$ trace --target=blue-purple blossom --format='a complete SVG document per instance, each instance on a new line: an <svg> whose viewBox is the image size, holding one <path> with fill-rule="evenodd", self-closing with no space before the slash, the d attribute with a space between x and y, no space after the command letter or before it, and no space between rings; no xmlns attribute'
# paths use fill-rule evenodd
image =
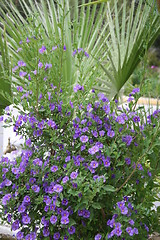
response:
<svg viewBox="0 0 160 240"><path fill-rule="evenodd" d="M63 184L67 183L69 181L69 177L67 176L65 176L62 180Z"/></svg>
<svg viewBox="0 0 160 240"><path fill-rule="evenodd" d="M48 63L46 63L45 66L45 70L48 70L46 69L52 68L52 64Z"/></svg>
<svg viewBox="0 0 160 240"><path fill-rule="evenodd" d="M53 214L50 218L50 220L51 224L55 224L57 221L57 217L54 215Z"/></svg>
<svg viewBox="0 0 160 240"><path fill-rule="evenodd" d="M23 77L27 75L27 72L20 71L19 74L20 77Z"/></svg>
<svg viewBox="0 0 160 240"><path fill-rule="evenodd" d="M72 227L68 228L68 231L70 235L74 234L76 229L75 228L74 226L70 226Z"/></svg>
<svg viewBox="0 0 160 240"><path fill-rule="evenodd" d="M90 166L93 168L97 168L99 164L98 163L97 161L91 161Z"/></svg>
<svg viewBox="0 0 160 240"><path fill-rule="evenodd" d="M20 225L20 221L18 219L16 220L12 223L12 230L14 230L14 231L18 229L19 229Z"/></svg>
<svg viewBox="0 0 160 240"><path fill-rule="evenodd" d="M75 93L79 90L82 90L83 92L84 88L84 87L78 84L76 86L75 85L73 89Z"/></svg>
<svg viewBox="0 0 160 240"><path fill-rule="evenodd" d="M143 171L143 168L141 164L139 163L137 166L138 169L142 171Z"/></svg>
<svg viewBox="0 0 160 240"><path fill-rule="evenodd" d="M108 130L107 135L108 137L113 138L115 136L115 132L112 130Z"/></svg>
<svg viewBox="0 0 160 240"><path fill-rule="evenodd" d="M106 156L108 157L105 159L103 159L103 162L105 167L109 167L110 165L110 157Z"/></svg>
<svg viewBox="0 0 160 240"><path fill-rule="evenodd" d="M83 134L80 138L80 140L83 144L84 143L88 142L88 136L84 135Z"/></svg>
<svg viewBox="0 0 160 240"><path fill-rule="evenodd" d="M71 179L76 179L78 175L78 173L76 172L72 172L70 175Z"/></svg>
<svg viewBox="0 0 160 240"><path fill-rule="evenodd" d="M93 155L97 152L99 151L99 147L95 145L96 146L92 146L94 147L88 149L88 152L92 155Z"/></svg>
<svg viewBox="0 0 160 240"><path fill-rule="evenodd" d="M22 213L25 212L26 208L22 203L18 208L18 212Z"/></svg>
<svg viewBox="0 0 160 240"><path fill-rule="evenodd" d="M101 234L97 234L95 237L95 240L99 240L103 237L102 236Z"/></svg>
<svg viewBox="0 0 160 240"><path fill-rule="evenodd" d="M125 161L128 166L129 164L130 166L131 162L130 158L125 158Z"/></svg>
<svg viewBox="0 0 160 240"><path fill-rule="evenodd" d="M24 203L30 203L30 197L27 195L26 195L23 200Z"/></svg>
<svg viewBox="0 0 160 240"><path fill-rule="evenodd" d="M54 172L58 171L58 166L54 165L50 168L52 172Z"/></svg>
<svg viewBox="0 0 160 240"><path fill-rule="evenodd" d="M54 191L58 193L62 192L63 190L63 186L59 185L61 184L56 184L54 187Z"/></svg>
<svg viewBox="0 0 160 240"><path fill-rule="evenodd" d="M122 136L122 141L126 143L126 144L128 147L131 143L133 139L132 136L128 135L124 136Z"/></svg>
<svg viewBox="0 0 160 240"><path fill-rule="evenodd" d="M46 51L46 47L44 46L43 46L39 49L39 53L42 54Z"/></svg>
<svg viewBox="0 0 160 240"><path fill-rule="evenodd" d="M69 222L69 218L64 216L64 217L61 218L61 224L67 225Z"/></svg>
<svg viewBox="0 0 160 240"><path fill-rule="evenodd" d="M16 235L17 240L25 239L24 238L24 233L22 231L18 231Z"/></svg>
<svg viewBox="0 0 160 240"><path fill-rule="evenodd" d="M21 60L22 61L18 61L18 65L19 67L23 67L26 66L26 63Z"/></svg>
<svg viewBox="0 0 160 240"><path fill-rule="evenodd" d="M134 234L134 232L132 228L131 227L127 227L126 230L127 233L131 236L135 235Z"/></svg>
<svg viewBox="0 0 160 240"><path fill-rule="evenodd" d="M53 46L52 48L52 52L53 51L57 49L57 46Z"/></svg>
<svg viewBox="0 0 160 240"><path fill-rule="evenodd" d="M26 215L22 217L22 223L26 225L30 223L31 219L28 215Z"/></svg>
<svg viewBox="0 0 160 240"><path fill-rule="evenodd" d="M17 91L22 92L23 91L23 87L21 86L17 86Z"/></svg>
<svg viewBox="0 0 160 240"><path fill-rule="evenodd" d="M34 192L38 193L40 191L40 187L38 185L34 185L31 187Z"/></svg>

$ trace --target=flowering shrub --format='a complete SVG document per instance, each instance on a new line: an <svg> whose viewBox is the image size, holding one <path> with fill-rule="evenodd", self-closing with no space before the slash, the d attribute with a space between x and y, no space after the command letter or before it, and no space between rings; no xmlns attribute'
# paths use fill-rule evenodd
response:
<svg viewBox="0 0 160 240"><path fill-rule="evenodd" d="M137 100L139 96L139 89L134 89L130 95L128 108L119 107L117 101L109 101L103 93L97 93L93 90L89 91L79 84L73 85L74 98L64 99L61 85L55 86L53 77L57 77L60 72L55 72L55 76L51 73L56 67L48 61L48 55L44 55L48 47L41 45L39 49L34 71L28 72L27 64L21 58L14 67L13 72L23 78L29 77L29 86L16 86L17 95L16 99L21 105L18 116L14 118L8 109L7 113L8 117L4 121L9 124L13 123L14 131L25 139L25 143L21 155L11 162L8 157L2 157L0 167L0 183L2 207L2 219L10 223L13 230L17 230L16 239L65 239L96 239L147 239L149 234L157 230L159 213L153 209L153 202L156 196L154 190L156 186L156 178L160 168L158 156L160 156L159 143L160 132L159 123L160 110L146 117L144 111L135 111L135 106L133 100ZM83 57L89 57L86 52ZM65 46L62 51L67 51ZM58 46L53 49L57 51ZM29 44L29 37L26 43Z"/></svg>

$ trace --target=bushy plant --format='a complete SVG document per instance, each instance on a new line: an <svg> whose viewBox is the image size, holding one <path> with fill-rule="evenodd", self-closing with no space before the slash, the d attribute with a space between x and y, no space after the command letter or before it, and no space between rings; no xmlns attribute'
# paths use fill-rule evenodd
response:
<svg viewBox="0 0 160 240"><path fill-rule="evenodd" d="M109 101L103 93L98 93L77 83L73 86L73 94L67 98L63 91L61 69L67 50L66 46L58 43L54 46L45 46L41 40L29 37L20 43L20 51L32 51L32 44L37 45L37 52L25 63L22 58L13 66L13 77L20 78L28 84L24 89L21 85L15 86L15 107L19 109L19 115L15 118L9 108L5 109L8 117L3 120L6 125L13 125L14 131L26 140L21 154L12 161L7 157L2 157L0 167L0 189L2 209L1 218L11 224L13 230L18 230L16 239L96 239L147 239L148 235L158 228L158 222L159 212L154 211L153 204L156 197L153 190L157 187L156 178L160 168L159 159L160 154L159 145L160 132L159 123L160 111L156 111L151 115L147 117L143 109L135 111L135 104L140 95L139 89L134 89L131 93L126 107L120 107L117 101ZM71 57L80 59L79 63L89 56L83 49L77 49ZM29 71L28 65L34 65L33 71ZM77 65L79 72L84 71ZM24 79L29 78L29 84Z"/></svg>

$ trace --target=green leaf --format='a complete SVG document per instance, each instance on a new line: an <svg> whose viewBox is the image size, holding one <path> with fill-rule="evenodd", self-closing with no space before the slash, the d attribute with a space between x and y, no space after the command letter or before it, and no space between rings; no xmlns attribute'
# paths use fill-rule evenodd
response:
<svg viewBox="0 0 160 240"><path fill-rule="evenodd" d="M92 205L93 208L96 209L101 209L101 205L97 202L94 202Z"/></svg>
<svg viewBox="0 0 160 240"><path fill-rule="evenodd" d="M115 186L110 185L106 185L102 188L106 191L109 192L115 192L117 190L113 187Z"/></svg>

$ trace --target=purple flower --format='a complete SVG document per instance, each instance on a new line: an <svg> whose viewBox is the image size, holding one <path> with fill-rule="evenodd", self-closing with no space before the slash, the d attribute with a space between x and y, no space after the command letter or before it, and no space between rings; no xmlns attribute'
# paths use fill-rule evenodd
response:
<svg viewBox="0 0 160 240"><path fill-rule="evenodd" d="M27 72L20 71L19 74L20 77L23 77L27 75Z"/></svg>
<svg viewBox="0 0 160 240"><path fill-rule="evenodd" d="M13 68L12 69L13 74L19 67L18 66L16 66Z"/></svg>
<svg viewBox="0 0 160 240"><path fill-rule="evenodd" d="M101 130L100 132L99 130L99 134L101 137L105 135L105 131L103 130Z"/></svg>
<svg viewBox="0 0 160 240"><path fill-rule="evenodd" d="M12 230L14 230L14 231L18 229L19 229L20 224L19 226L20 223L19 220L17 220L13 222L12 225Z"/></svg>
<svg viewBox="0 0 160 240"><path fill-rule="evenodd" d="M56 125L56 123L54 121L50 120L49 119L47 123L48 125L49 126L54 129Z"/></svg>
<svg viewBox="0 0 160 240"><path fill-rule="evenodd" d="M12 183L13 182L8 179L6 179L5 182L5 186L11 186Z"/></svg>
<svg viewBox="0 0 160 240"><path fill-rule="evenodd" d="M27 225L28 224L30 223L31 218L27 215L26 215L22 217L22 223Z"/></svg>
<svg viewBox="0 0 160 240"><path fill-rule="evenodd" d="M59 185L61 184L56 184L54 187L54 191L58 193L62 192L63 190L63 186Z"/></svg>
<svg viewBox="0 0 160 240"><path fill-rule="evenodd" d="M37 70L33 70L35 71L32 71L34 75L37 75Z"/></svg>
<svg viewBox="0 0 160 240"><path fill-rule="evenodd" d="M39 165L38 166L42 167L43 162L38 158L37 158L33 160L33 164L35 165Z"/></svg>
<svg viewBox="0 0 160 240"><path fill-rule="evenodd" d="M23 200L24 203L30 203L30 197L27 195L26 195Z"/></svg>
<svg viewBox="0 0 160 240"><path fill-rule="evenodd" d="M134 122L140 122L140 117L138 116L134 116L133 119Z"/></svg>
<svg viewBox="0 0 160 240"><path fill-rule="evenodd" d="M95 145L96 146L92 146L94 147L88 149L88 152L92 155L93 155L97 152L99 151L99 147Z"/></svg>
<svg viewBox="0 0 160 240"><path fill-rule="evenodd" d="M83 92L84 88L84 87L78 84L76 86L75 85L73 89L75 93L79 90L82 90Z"/></svg>
<svg viewBox="0 0 160 240"><path fill-rule="evenodd" d="M18 65L19 67L23 67L26 66L26 63L22 61L18 61Z"/></svg>
<svg viewBox="0 0 160 240"><path fill-rule="evenodd" d="M134 220L130 219L129 222L130 225L134 225Z"/></svg>
<svg viewBox="0 0 160 240"><path fill-rule="evenodd" d="M138 169L142 171L143 171L143 168L141 164L139 163L137 166Z"/></svg>
<svg viewBox="0 0 160 240"><path fill-rule="evenodd" d="M22 213L25 212L26 208L23 204L18 207L18 212Z"/></svg>
<svg viewBox="0 0 160 240"><path fill-rule="evenodd" d="M88 136L84 135L83 134L80 138L80 140L83 144L84 143L88 142Z"/></svg>
<svg viewBox="0 0 160 240"><path fill-rule="evenodd" d="M121 228L120 227L116 227L114 230L114 234L118 236L118 237L121 236L122 232Z"/></svg>
<svg viewBox="0 0 160 240"><path fill-rule="evenodd" d="M74 50L72 54L72 56L75 56L77 52L77 50Z"/></svg>
<svg viewBox="0 0 160 240"><path fill-rule="evenodd" d="M66 49L67 49L65 45L64 44L63 50L66 51Z"/></svg>
<svg viewBox="0 0 160 240"><path fill-rule="evenodd" d="M112 130L108 130L107 135L108 137L113 138L115 136L115 132Z"/></svg>
<svg viewBox="0 0 160 240"><path fill-rule="evenodd" d="M124 216L125 215L128 213L128 208L124 206L124 207L121 208L121 212Z"/></svg>
<svg viewBox="0 0 160 240"><path fill-rule="evenodd" d="M78 175L78 173L76 172L72 172L70 175L71 179L76 179Z"/></svg>
<svg viewBox="0 0 160 240"><path fill-rule="evenodd" d="M90 216L90 211L85 209L83 211L83 217L85 218L89 218Z"/></svg>
<svg viewBox="0 0 160 240"><path fill-rule="evenodd" d="M116 119L116 121L120 124L125 124L125 121L123 117L122 116L118 116Z"/></svg>
<svg viewBox="0 0 160 240"><path fill-rule="evenodd" d="M12 173L14 174L18 174L19 172L19 168L12 168Z"/></svg>
<svg viewBox="0 0 160 240"><path fill-rule="evenodd" d="M67 206L68 204L68 200L67 199L63 199L62 201L62 205Z"/></svg>
<svg viewBox="0 0 160 240"><path fill-rule="evenodd" d="M74 226L70 226L72 227L68 228L68 231L70 235L74 234L76 229L75 228Z"/></svg>
<svg viewBox="0 0 160 240"><path fill-rule="evenodd" d="M52 64L48 63L46 63L45 66L45 70L48 70L46 69L52 68Z"/></svg>
<svg viewBox="0 0 160 240"><path fill-rule="evenodd" d="M25 239L24 238L24 233L20 231L18 232L17 232L16 236L17 240Z"/></svg>
<svg viewBox="0 0 160 240"><path fill-rule="evenodd" d="M53 238L53 239L58 240L60 238L60 234L61 233L58 232L54 233Z"/></svg>
<svg viewBox="0 0 160 240"><path fill-rule="evenodd" d="M102 238L101 234L97 234L95 237L95 240L100 240Z"/></svg>
<svg viewBox="0 0 160 240"><path fill-rule="evenodd" d="M91 161L90 166L93 168L97 168L99 164L98 163L97 161Z"/></svg>
<svg viewBox="0 0 160 240"><path fill-rule="evenodd" d="M109 167L110 165L110 157L107 156L107 158L103 160L104 165L105 167Z"/></svg>
<svg viewBox="0 0 160 240"><path fill-rule="evenodd" d="M50 168L52 172L54 172L58 171L58 166L54 165Z"/></svg>
<svg viewBox="0 0 160 240"><path fill-rule="evenodd" d="M125 202L123 201L119 201L121 202L117 202L117 205L119 209L121 209L125 207Z"/></svg>
<svg viewBox="0 0 160 240"><path fill-rule="evenodd" d="M38 193L40 191L40 187L38 185L34 185L31 187L34 192Z"/></svg>
<svg viewBox="0 0 160 240"><path fill-rule="evenodd" d="M128 147L131 143L133 139L132 136L128 135L124 136L122 136L122 141L126 143L126 144Z"/></svg>
<svg viewBox="0 0 160 240"><path fill-rule="evenodd" d="M130 166L131 162L130 158L125 158L125 161L128 166L129 164Z"/></svg>
<svg viewBox="0 0 160 240"><path fill-rule="evenodd" d="M85 51L84 53L87 58L89 58L89 54Z"/></svg>
<svg viewBox="0 0 160 240"><path fill-rule="evenodd" d="M64 216L64 217L61 218L61 224L67 225L69 222L69 218Z"/></svg>
<svg viewBox="0 0 160 240"><path fill-rule="evenodd" d="M134 234L138 235L136 234L138 234L138 229L136 228L133 229Z"/></svg>
<svg viewBox="0 0 160 240"><path fill-rule="evenodd" d="M27 44L28 43L30 42L30 41L28 37L26 39Z"/></svg>
<svg viewBox="0 0 160 240"><path fill-rule="evenodd" d="M55 224L57 221L57 217L54 215L53 214L50 218L50 220L51 224Z"/></svg>
<svg viewBox="0 0 160 240"><path fill-rule="evenodd" d="M30 138L28 139L27 139L25 143L26 143L26 145L30 147L32 143Z"/></svg>
<svg viewBox="0 0 160 240"><path fill-rule="evenodd" d="M151 171L150 173L149 171L148 169L147 173L150 178L152 175Z"/></svg>
<svg viewBox="0 0 160 240"><path fill-rule="evenodd" d="M133 236L134 233L132 228L130 227L128 227L127 226L126 231L130 236Z"/></svg>
<svg viewBox="0 0 160 240"><path fill-rule="evenodd" d="M21 86L17 86L17 91L22 92L23 91L23 87Z"/></svg>
<svg viewBox="0 0 160 240"><path fill-rule="evenodd" d="M109 114L110 110L110 105L104 105L103 107L103 111L104 110L106 114Z"/></svg>
<svg viewBox="0 0 160 240"><path fill-rule="evenodd" d="M44 237L48 237L50 234L48 227L44 227L43 231L43 235Z"/></svg>
<svg viewBox="0 0 160 240"><path fill-rule="evenodd" d="M39 53L42 54L46 51L46 47L44 46L43 46L39 49Z"/></svg>
<svg viewBox="0 0 160 240"><path fill-rule="evenodd" d="M69 177L67 176L65 176L62 180L63 184L67 183L69 181Z"/></svg>
<svg viewBox="0 0 160 240"><path fill-rule="evenodd" d="M140 92L140 89L138 88L136 88L132 90L131 95L135 95L133 94Z"/></svg>
<svg viewBox="0 0 160 240"><path fill-rule="evenodd" d="M52 48L52 52L53 51L57 49L57 46L53 46Z"/></svg>
<svg viewBox="0 0 160 240"><path fill-rule="evenodd" d="M96 138L98 137L98 135L97 131L93 130L95 131L91 130L93 136Z"/></svg>

